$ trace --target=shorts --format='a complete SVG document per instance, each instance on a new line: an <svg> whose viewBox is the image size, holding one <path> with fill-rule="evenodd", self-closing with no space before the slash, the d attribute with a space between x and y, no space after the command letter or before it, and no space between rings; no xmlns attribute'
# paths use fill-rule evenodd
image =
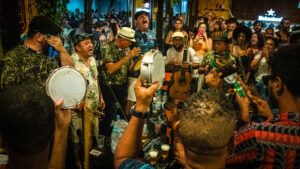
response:
<svg viewBox="0 0 300 169"><path fill-rule="evenodd" d="M72 117L71 124L71 130L73 143L77 144L79 143L83 143L84 138L82 124L83 124L83 120L82 115L83 111L77 110L72 110L71 113ZM96 136L96 138L99 134L99 122L98 117L94 116L91 112L88 116L86 116L88 119L88 124L91 124L91 136Z"/></svg>
<svg viewBox="0 0 300 169"><path fill-rule="evenodd" d="M134 85L137 79L138 78L129 77L128 79L129 83L128 92L128 96L127 98L129 101L136 102L136 98L134 90Z"/></svg>

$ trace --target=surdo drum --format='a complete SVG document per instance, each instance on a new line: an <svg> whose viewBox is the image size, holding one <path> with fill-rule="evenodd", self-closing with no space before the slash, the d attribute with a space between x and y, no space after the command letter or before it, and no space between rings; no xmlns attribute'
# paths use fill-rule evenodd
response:
<svg viewBox="0 0 300 169"><path fill-rule="evenodd" d="M46 82L46 90L49 97L55 102L59 100L61 98L63 98L63 103L62 108L68 109L76 107L85 99L86 92L87 90L87 86L88 82L87 81L83 76L77 69L67 66L66 67L62 67L55 70L51 73Z"/></svg>
<svg viewBox="0 0 300 169"><path fill-rule="evenodd" d="M165 74L165 66L163 56L158 50L154 50L152 49L145 53L145 54L142 61L140 73L141 77L141 81L143 85L147 87L151 86L154 82L158 81L160 84L158 90L161 88L164 80Z"/></svg>

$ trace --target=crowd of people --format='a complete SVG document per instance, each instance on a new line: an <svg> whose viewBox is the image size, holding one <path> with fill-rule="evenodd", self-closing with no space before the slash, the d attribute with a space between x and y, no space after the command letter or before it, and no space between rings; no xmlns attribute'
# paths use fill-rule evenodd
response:
<svg viewBox="0 0 300 169"><path fill-rule="evenodd" d="M155 83L147 88L143 86L140 77L141 58L151 49L159 49L155 33L150 28L149 14L144 11L136 12L134 16L135 29L129 27L128 17L123 11L116 15L114 10L101 17L97 10L92 12L93 29L91 34L84 32L83 25L84 18L78 9L74 14L62 17L62 24L60 28L44 16L37 16L30 23L27 37L24 42L8 52L0 60L3 64L0 80L0 147L4 148L9 157L8 168L40 168L64 168L68 137L73 142L74 164L77 168L83 168L83 162L80 153L83 142L83 131L82 116L88 117L87 123L92 129L92 140L100 134L110 138L112 131L111 122L118 114L124 119L129 119L129 123L115 150L114 165L115 169L155 168L136 158L141 148L141 141L143 128L153 96L158 89L159 83ZM167 72L175 73L179 68L189 72L191 78L190 89L184 93L188 98L183 100L184 105L178 119L169 119L177 139L174 149L177 161L185 168L300 168L300 94L299 85L300 73L298 67L300 63L300 32L298 27L290 33L290 22L287 18L282 20L276 33L273 28L267 28L262 32L264 23L260 21L254 22L253 30L238 23L235 18L217 18L214 13L210 12L198 19L194 26L188 27L181 16L174 17L173 27L164 38L165 47L165 67ZM82 104L70 110L61 109L62 99L53 104L45 92L45 82L52 71L63 66L75 67L88 81L86 96ZM177 98L168 92L168 102L172 102ZM243 95L237 92L236 84L241 86ZM55 48L56 54L49 54L49 47Z"/></svg>

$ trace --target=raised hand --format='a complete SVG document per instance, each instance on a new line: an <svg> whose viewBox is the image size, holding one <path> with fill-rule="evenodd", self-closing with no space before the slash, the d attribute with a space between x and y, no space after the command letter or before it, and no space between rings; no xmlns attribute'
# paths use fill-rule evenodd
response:
<svg viewBox="0 0 300 169"><path fill-rule="evenodd" d="M139 56L141 53L141 48L137 47L134 47L129 53L130 58L132 58L136 56Z"/></svg>
<svg viewBox="0 0 300 169"><path fill-rule="evenodd" d="M142 86L141 80L139 76L134 86L134 89L136 97L136 110L142 112L146 112L151 103L153 96L154 92L158 89L159 85L159 83L157 82L153 84L148 88Z"/></svg>

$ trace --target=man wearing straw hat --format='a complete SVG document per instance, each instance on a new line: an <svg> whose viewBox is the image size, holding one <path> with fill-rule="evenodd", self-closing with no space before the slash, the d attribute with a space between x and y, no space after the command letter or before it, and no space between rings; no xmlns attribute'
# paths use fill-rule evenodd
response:
<svg viewBox="0 0 300 169"><path fill-rule="evenodd" d="M112 129L110 125L114 115L114 113L117 113L124 117L125 105L125 100L127 96L127 76L130 64L133 57L140 55L141 49L135 47L130 51L129 47L135 40L135 32L133 29L126 27L122 27L118 33L118 38L114 42L110 42L104 47L103 58L102 60L103 62L102 68L100 76L101 80L101 87L103 94L104 99L106 103L108 103L105 109L106 115L104 121L100 126L100 133L106 136L110 136Z"/></svg>

